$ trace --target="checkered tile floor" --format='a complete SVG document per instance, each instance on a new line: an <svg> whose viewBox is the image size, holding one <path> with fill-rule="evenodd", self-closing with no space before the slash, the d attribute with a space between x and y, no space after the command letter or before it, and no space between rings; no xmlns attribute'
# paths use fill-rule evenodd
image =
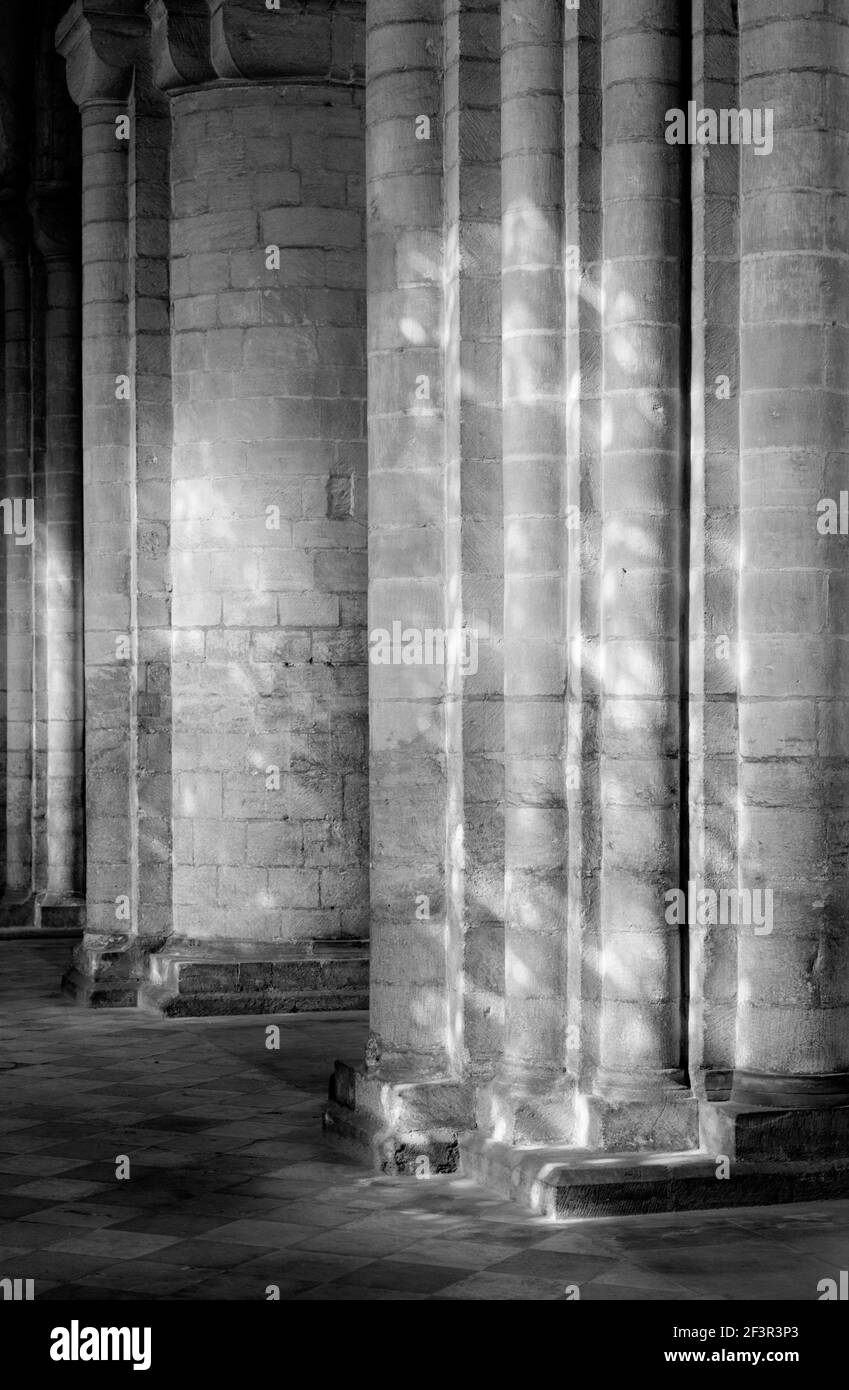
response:
<svg viewBox="0 0 849 1390"><path fill-rule="evenodd" d="M30 940L0 943L0 1277L34 1278L36 1299L264 1300L274 1284L282 1300L565 1300L571 1284L588 1300L817 1300L817 1283L849 1267L849 1201L555 1224L531 1216L461 1178L397 1179L377 1177L338 1155L321 1137L320 1116L333 1058L361 1056L366 1027L362 1015L281 1017L281 1051L266 1050L266 1018L160 1021L133 1010L85 1012L61 997L58 987L69 943ZM129 1159L129 1178L116 1177L121 1155Z"/></svg>

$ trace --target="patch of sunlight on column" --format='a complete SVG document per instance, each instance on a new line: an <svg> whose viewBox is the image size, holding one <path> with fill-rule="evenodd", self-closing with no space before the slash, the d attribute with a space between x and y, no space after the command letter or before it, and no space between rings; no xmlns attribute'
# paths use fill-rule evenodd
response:
<svg viewBox="0 0 849 1390"><path fill-rule="evenodd" d="M590 1147L590 1120L589 1097L579 1091L574 1098L575 1147L585 1149Z"/></svg>
<svg viewBox="0 0 849 1390"><path fill-rule="evenodd" d="M403 317L399 322L399 329L402 336L410 343L416 346L421 346L427 343L428 339L427 333L420 321L411 317Z"/></svg>
<svg viewBox="0 0 849 1390"><path fill-rule="evenodd" d="M581 401L581 390L582 386L580 369L576 369L571 375L567 384L566 399L566 419L567 429L573 422L575 412L580 409Z"/></svg>
<svg viewBox="0 0 849 1390"><path fill-rule="evenodd" d="M644 655L629 649L631 644L623 637L614 643L609 641L604 646L602 655L603 677L605 684L605 693L609 699L628 701L662 698L663 682L663 668L660 662L652 659L648 653ZM616 728L624 730L635 728L634 717L624 718L626 706L622 706ZM623 678L627 683L622 689ZM648 643L654 639L645 639Z"/></svg>
<svg viewBox="0 0 849 1390"><path fill-rule="evenodd" d="M523 519L516 521L510 520L505 526L505 556L508 563L527 556L528 552L528 544L525 538L526 528Z"/></svg>
<svg viewBox="0 0 849 1390"><path fill-rule="evenodd" d="M534 203L528 200L516 199L503 210L502 223L503 246L504 258L511 264L518 263L518 252L529 243L536 243L553 229L554 220Z"/></svg>
<svg viewBox="0 0 849 1390"><path fill-rule="evenodd" d="M653 564L655 556L648 548L648 539L645 529L636 525L623 514L614 514L608 519L607 536L611 551L620 555L623 550L629 555L631 565L635 565L635 559L641 559L647 564Z"/></svg>
<svg viewBox="0 0 849 1390"><path fill-rule="evenodd" d="M606 396L602 403L600 429L600 445L603 450L609 449L613 439L613 428L612 413L609 400Z"/></svg>
<svg viewBox="0 0 849 1390"><path fill-rule="evenodd" d="M607 301L605 291L582 276L579 291L580 297L601 315L605 309Z"/></svg>
<svg viewBox="0 0 849 1390"><path fill-rule="evenodd" d="M426 988L414 984L406 1005L411 1022L429 1032L433 1028L438 1014L445 1015L446 1001L443 988L435 983Z"/></svg>
<svg viewBox="0 0 849 1390"><path fill-rule="evenodd" d="M612 310L614 319L630 320L633 319L637 312L637 305L635 300L631 294L624 290L620 290L614 301Z"/></svg>
<svg viewBox="0 0 849 1390"><path fill-rule="evenodd" d="M612 349L614 357L623 370L636 371L640 357L634 346L620 332L614 334Z"/></svg>
<svg viewBox="0 0 849 1390"><path fill-rule="evenodd" d="M452 294L456 293L454 287L461 264L459 235L460 231L459 223L455 222L447 231L444 242L443 257L443 275Z"/></svg>
<svg viewBox="0 0 849 1390"><path fill-rule="evenodd" d="M465 849L464 832L462 824L455 825L451 838L450 849L450 859L452 866L450 878L450 885L453 892L458 892L462 886L465 863ZM456 803L453 809L456 811L462 807L462 793L460 788L454 788L450 794L452 802Z"/></svg>
<svg viewBox="0 0 849 1390"><path fill-rule="evenodd" d="M609 601L614 598L619 577L620 569L608 569L603 577L602 586L602 599Z"/></svg>
<svg viewBox="0 0 849 1390"><path fill-rule="evenodd" d="M629 974L622 961L608 944L599 953L599 966L601 977L606 981L612 981L625 991L632 991L635 982ZM625 993L622 997L629 998L633 996L629 993Z"/></svg>
<svg viewBox="0 0 849 1390"><path fill-rule="evenodd" d="M533 978L528 968L508 945L505 954L505 975L507 984L528 987L533 984Z"/></svg>
<svg viewBox="0 0 849 1390"><path fill-rule="evenodd" d="M439 269L437 263L420 251L409 253L409 264L411 269L418 273L425 282L431 285L439 281Z"/></svg>

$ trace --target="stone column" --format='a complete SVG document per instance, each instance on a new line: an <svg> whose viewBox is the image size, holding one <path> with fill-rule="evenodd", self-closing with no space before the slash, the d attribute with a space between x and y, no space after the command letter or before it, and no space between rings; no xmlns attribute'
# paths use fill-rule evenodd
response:
<svg viewBox="0 0 849 1390"><path fill-rule="evenodd" d="M600 921L599 700L601 479L602 347L602 199L601 6L583 6L565 14L564 55L564 152L566 435L565 499L568 564L566 579L566 615L568 658L565 763L569 882L567 913L567 1022L565 1064L583 1091L591 1091L598 1057L600 980L598 968Z"/></svg>
<svg viewBox="0 0 849 1390"><path fill-rule="evenodd" d="M680 102L682 65L681 10L675 0L617 0L604 6L602 26L603 122L603 337L600 800L602 842L599 1067L588 1109L587 1141L601 1148L694 1147L697 1113L682 1084L681 969L680 927L666 922L666 892L679 887L681 613L684 600L680 576L684 463L682 433L681 152L665 143L665 111Z"/></svg>
<svg viewBox="0 0 849 1390"><path fill-rule="evenodd" d="M681 791L689 810L689 865L686 878L701 889L722 890L736 884L738 792L739 426L740 407L739 314L739 145L696 145L681 152L690 165L692 198L691 335L691 464L689 498L689 776ZM728 1098L734 1063L737 957L735 929L709 919L689 923L689 1076L696 1095L721 1100ZM729 110L739 108L737 33L731 7L699 0L693 5L692 98L698 109Z"/></svg>
<svg viewBox="0 0 849 1390"><path fill-rule="evenodd" d="M36 189L31 200L36 245L44 266L44 317L43 332L44 414L42 505L39 532L43 577L38 596L39 634L45 657L38 667L44 687L40 692L39 751L45 762L39 810L43 847L37 859L36 890L40 925L81 925L85 882L83 609L82 538L81 349L78 204L72 199Z"/></svg>
<svg viewBox="0 0 849 1390"><path fill-rule="evenodd" d="M402 16L390 0L377 0L368 11L367 60L369 74L367 138L369 297L369 475L370 479L369 626L372 639L401 622L403 632L440 628L444 619L444 392L442 117L442 0L414 0ZM451 1067L455 1044L449 1028L449 995L453 992L446 949L446 846L447 842L446 667L377 662L377 648L369 671L370 789L372 847L371 1060L386 1077L444 1076Z"/></svg>
<svg viewBox="0 0 849 1390"><path fill-rule="evenodd" d="M242 9L217 2L204 7L177 1L150 5L153 77L171 104L169 290L173 329L173 443L170 523L161 544L171 543L171 655L168 692L173 716L168 777L159 778L173 806L173 875L169 943L154 954L143 1000L172 1012L359 1007L365 1002L367 913L365 399L364 190L361 5ZM151 178L137 211L150 205Z"/></svg>
<svg viewBox="0 0 849 1390"><path fill-rule="evenodd" d="M503 1033L504 936L503 931L503 587L500 309L501 305L500 0L481 0L472 8L461 0L445 0L444 185L446 252L444 307L445 362L446 534L445 628L461 627L467 648L448 673L447 734L449 795L447 908L451 1030L455 1039L454 1068L482 1079L491 1077L500 1055Z"/></svg>
<svg viewBox="0 0 849 1390"><path fill-rule="evenodd" d="M473 146L459 101L467 76L466 55L493 28L491 18L478 16L481 34L469 30L466 7L440 0L415 0L401 8L390 0L376 0L368 6L367 177L369 284L369 621L372 656L369 673L371 852L371 1035L363 1070L338 1065L327 1126L372 1153L387 1171L454 1170L458 1161L457 1133L472 1124L472 1088L467 1081L470 1042L479 1066L492 1068L491 1044L464 993L467 950L479 949L490 979L499 980L497 960L491 961L493 908L468 917L467 876L473 864L479 886L486 883L485 850L469 812L465 693L474 677L459 670L468 655L458 635L442 654L425 648L428 632L461 632L476 621L465 605L468 568L475 563L488 572L493 552L475 548L462 520L475 506L466 464L486 449L483 419L468 400L477 365L488 401L494 396L489 362L472 354L481 325L467 319L472 297L464 276L476 263L491 276L496 266L482 255L492 231L465 228L459 218ZM498 731L479 730L479 749L497 747ZM479 149L491 151L489 102ZM483 85L490 92L492 58L483 41L488 63ZM475 783L487 802L487 767ZM463 358L458 329L463 323L468 334ZM490 669L480 673L479 690L493 678ZM482 187L492 188L492 170L486 170ZM488 577L477 592L492 596ZM476 840L465 843L470 819ZM486 285L483 302L491 302L492 285Z"/></svg>
<svg viewBox="0 0 849 1390"><path fill-rule="evenodd" d="M136 705L137 781L138 933L144 951L160 946L172 927L172 723L171 676L172 654L171 609L172 582L170 544L173 420L169 265L170 237L169 167L171 128L169 104L152 79L150 55L145 47L136 66L130 112L133 132L128 166L128 254L130 270L130 319L135 401L132 445L135 465L132 540L136 555L134 580L137 621L138 692Z"/></svg>
<svg viewBox="0 0 849 1390"><path fill-rule="evenodd" d="M86 794L86 935L65 983L82 1001L116 1005L136 1003L135 948L139 922L137 740L138 668L137 552L133 526L135 502L135 372L131 345L128 180L132 127L128 107L138 46L146 28L140 4L132 4L120 14L106 14L78 0L58 29L57 45L66 60L69 89L81 110L83 150L83 393L85 602Z"/></svg>
<svg viewBox="0 0 849 1390"><path fill-rule="evenodd" d="M845 1144L849 1094L849 909L847 779L848 566L845 535L837 534L847 475L849 296L847 249L849 30L837 12L778 18L757 0L742 0L740 11L741 107L774 111L774 145L742 149L741 424L741 727L739 887L773 896L771 922L740 927L736 1066L732 1099L742 1105L781 1106L788 1114L773 1118L772 1139L790 1156ZM746 1156L753 1117L736 1115L737 1156ZM830 1116L794 1115L794 1109L840 1105Z"/></svg>
<svg viewBox="0 0 849 1390"><path fill-rule="evenodd" d="M504 0L502 7L502 369L505 583L504 594L505 806L505 1058L487 1124L495 1138L520 1143L567 1139L571 1131L573 1080L564 1075L566 1048L566 928L568 835L565 809L566 565L565 429L566 425L565 320L563 14L545 0Z"/></svg>
<svg viewBox="0 0 849 1390"><path fill-rule="evenodd" d="M5 664L6 678L6 768L5 889L2 907L3 925L31 924L33 917L32 802L33 644L32 568L34 535L15 535L14 520L35 519L31 448L31 323L28 219L12 194L0 209L0 254L3 271L4 384L5 442L3 494L5 520L2 539L5 582L6 638Z"/></svg>

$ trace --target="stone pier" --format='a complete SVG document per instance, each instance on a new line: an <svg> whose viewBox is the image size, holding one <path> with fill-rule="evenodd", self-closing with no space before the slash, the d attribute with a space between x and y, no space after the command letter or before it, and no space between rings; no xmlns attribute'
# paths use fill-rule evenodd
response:
<svg viewBox="0 0 849 1390"><path fill-rule="evenodd" d="M693 6L616 0L576 7L504 0L500 6L501 244L479 248L476 263L501 276L503 638L481 631L503 654L503 699L493 694L489 719L504 718L503 969L492 976L492 1006L505 1020L491 1035L488 1064L464 1045L462 1002L475 987L455 931L473 896L468 878L454 880L455 785L433 758L440 739L462 760L472 686L430 683L432 747L406 745L408 775L386 784L374 750L371 799L391 797L398 836L373 844L373 883L394 863L392 897L374 905L372 1037L363 1065L336 1064L326 1129L387 1172L464 1171L552 1215L760 1202L844 1191L849 1183L845 932L841 924L847 889L843 631L844 536L820 534L818 502L838 495L845 473L843 211L849 186L843 135L849 29L836 13L776 18L756 0ZM397 124L370 167L375 215L395 201L395 172L420 165L412 116L417 102L445 144L453 128L423 79L430 54L455 56L454 7L433 2L369 13L366 118L386 120L386 88L394 89ZM369 382L372 480L389 467L377 417L402 416L422 487L437 466L429 418L415 422L404 371L387 379L374 363ZM411 796L429 832L427 859L466 900L437 925L415 919L416 874L406 871ZM441 284L443 325L453 302L448 172L426 206L445 229L441 242L423 225L417 248ZM675 129L703 108L732 115L736 139L675 142ZM401 666L392 675L395 702L422 700L421 673ZM410 547L392 571L397 605L415 575ZM372 730L384 716L384 672L375 671L370 694ZM468 534L462 485L441 524ZM434 573L448 605L463 591L449 565ZM372 280L369 312L385 334L393 332ZM455 338L444 328L437 370L449 370ZM375 592L389 579L377 548L369 561ZM391 23L400 27L394 74L387 59ZM495 18L495 6L467 4L467 19ZM460 336L460 354L474 351L474 330Z"/></svg>

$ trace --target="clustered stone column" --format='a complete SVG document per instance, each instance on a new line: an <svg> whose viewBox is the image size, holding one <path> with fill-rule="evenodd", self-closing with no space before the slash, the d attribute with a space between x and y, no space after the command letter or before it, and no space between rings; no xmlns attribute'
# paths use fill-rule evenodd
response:
<svg viewBox="0 0 849 1390"><path fill-rule="evenodd" d="M836 15L776 16L758 0L733 6L606 0L595 6L501 2L501 254L487 243L487 274L501 273L504 609L504 960L492 990L505 1027L489 1034L486 1064L457 1047L472 970L458 937L457 782L443 775L442 746L462 759L468 691L402 668L371 670L374 839L372 1037L363 1069L338 1064L326 1127L385 1167L414 1172L458 1166L549 1213L743 1203L845 1188L847 1119L846 811L843 722L845 543L837 531L845 466L845 116L849 31ZM370 457L375 500L370 565L373 625L384 625L427 573L431 613L458 598L457 535L466 535L465 454L455 455L449 427L443 447L409 401L409 377L420 370L439 380L448 425L457 360L449 100L440 114L443 182L409 137L415 108L437 112L435 58L480 5L414 1L404 7L371 5L367 112L372 138ZM420 876L457 894L437 928L410 920ZM695 106L737 125L737 137L674 138ZM443 565L426 568L401 524L406 512L443 539ZM415 290L401 279L390 241L423 276ZM772 893L775 914L766 930L754 890ZM754 112L775 117L769 150ZM393 520L405 543L388 552ZM402 332L427 324L408 348Z"/></svg>
<svg viewBox="0 0 849 1390"><path fill-rule="evenodd" d="M131 103L134 63L143 25L140 9L106 20L77 3L58 29L58 47L66 60L70 93L80 108L82 128L82 292L83 450L85 588L86 932L66 984L82 999L98 1004L135 1004L134 960L139 921L138 794L138 649L137 554L133 525L136 458L134 444L136 400L131 324L131 275L128 216L128 174L133 118Z"/></svg>

